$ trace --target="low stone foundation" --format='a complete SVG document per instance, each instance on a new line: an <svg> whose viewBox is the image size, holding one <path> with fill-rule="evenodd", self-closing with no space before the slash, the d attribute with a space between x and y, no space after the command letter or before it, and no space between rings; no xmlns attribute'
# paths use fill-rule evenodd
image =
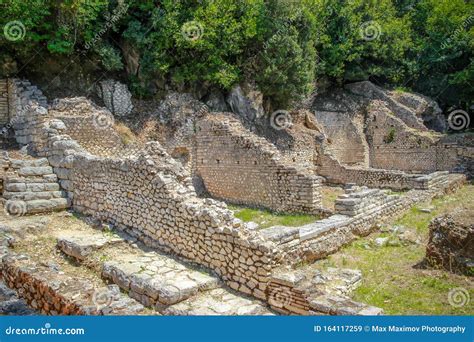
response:
<svg viewBox="0 0 474 342"><path fill-rule="evenodd" d="M283 272L275 272L269 282L267 291L270 305L275 310L285 314L296 314L305 315L314 314L349 315L379 315L383 313L382 309L370 306L351 300L347 295L360 284L361 276L359 271L344 269L334 269L330 268L326 271L317 271L313 272L306 270Z"/></svg>
<svg viewBox="0 0 474 342"><path fill-rule="evenodd" d="M429 229L429 241L426 251L426 259L433 267L440 267L452 272L461 273L474 276L474 213L464 210L460 211L443 215L432 220Z"/></svg>
<svg viewBox="0 0 474 342"><path fill-rule="evenodd" d="M20 296L26 300L29 305L43 314L50 315L102 315L106 314L127 315L136 315L143 312L143 306L132 299L123 296L117 288L112 287L94 288L93 284L81 279L68 277L45 265L39 265L24 255L18 255L12 252L3 257L1 275L8 287L15 289ZM102 306L104 297L107 305Z"/></svg>

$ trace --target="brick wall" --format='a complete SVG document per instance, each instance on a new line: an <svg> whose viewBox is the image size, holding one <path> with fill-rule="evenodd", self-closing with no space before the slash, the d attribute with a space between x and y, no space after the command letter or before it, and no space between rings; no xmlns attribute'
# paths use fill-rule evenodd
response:
<svg viewBox="0 0 474 342"><path fill-rule="evenodd" d="M321 206L321 198L320 194L321 178L316 176L306 169L299 169L296 164L291 164L281 156L278 150L263 138L257 136L244 128L238 120L225 114L207 116L198 122L196 141L196 154L195 163L197 172L202 179L207 190L214 197L223 199L236 203L269 208L277 211L318 213Z"/></svg>

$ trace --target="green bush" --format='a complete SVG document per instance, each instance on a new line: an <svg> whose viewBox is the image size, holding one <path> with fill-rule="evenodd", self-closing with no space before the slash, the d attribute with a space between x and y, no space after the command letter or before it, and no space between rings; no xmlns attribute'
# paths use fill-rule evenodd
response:
<svg viewBox="0 0 474 342"><path fill-rule="evenodd" d="M218 87L225 90L242 81L255 81L266 97L278 107L285 107L309 93L316 84L341 85L350 81L370 80L393 87L409 88L436 98L445 105L470 106L473 97L474 63L474 3L463 0L271 0L109 0L2 0L0 4L2 29L12 22L21 22L26 34L19 40L0 39L0 60L14 60L21 66L45 46L51 55L80 56L97 62L104 71L124 71L123 44L128 43L139 57L139 75L128 75L130 83L144 94L149 83L159 80L177 87Z"/></svg>

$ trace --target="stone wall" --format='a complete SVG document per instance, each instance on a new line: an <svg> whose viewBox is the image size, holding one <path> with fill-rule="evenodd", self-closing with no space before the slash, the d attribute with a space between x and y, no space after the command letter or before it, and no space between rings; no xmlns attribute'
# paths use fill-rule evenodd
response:
<svg viewBox="0 0 474 342"><path fill-rule="evenodd" d="M44 107L47 107L47 99L39 89L28 81L24 80L14 79L7 79L8 93L8 101L9 119L12 120L19 116L22 116L32 103L38 104ZM20 140L19 142L21 145L22 143Z"/></svg>
<svg viewBox="0 0 474 342"><path fill-rule="evenodd" d="M268 208L276 211L316 213L320 211L321 203L320 187L322 179L312 174L309 170L299 169L297 164L290 164L283 158L275 147L263 138L257 136L244 128L239 121L230 115L221 114L207 116L198 122L196 141L196 172L201 177L208 192L214 197L223 199L236 203Z"/></svg>
<svg viewBox="0 0 474 342"><path fill-rule="evenodd" d="M263 298L268 275L276 261L272 245L266 243L255 234L248 231L240 221L235 219L230 211L220 202L197 198L191 184L191 178L178 162L174 161L157 143L150 143L145 151L138 158L118 159L111 159L82 154L75 156L72 174L74 193L74 207L77 211L111 223L148 245L172 252L212 269L226 281L234 289Z"/></svg>
<svg viewBox="0 0 474 342"><path fill-rule="evenodd" d="M281 257L272 244L264 241L257 233L248 231L241 221L234 218L231 211L225 209L225 203L198 198L191 183L191 178L181 164L170 157L158 143L148 143L147 148L133 156L119 158L94 156L85 150L68 135L62 134L65 125L55 117L48 116L48 111L43 107L32 105L23 118L19 133L28 141L33 152L47 157L63 188L67 191L76 211L113 224L119 229L124 230L148 245L174 253L213 270L225 280L231 288L264 299L267 279L273 267L278 264Z"/></svg>
<svg viewBox="0 0 474 342"><path fill-rule="evenodd" d="M407 126L401 119L397 117L387 108L383 102L377 101L373 101L369 107L367 117L367 137L369 141L370 151L370 166L375 168L399 170L413 172L431 172L439 170L454 171L459 164L458 151L459 146L455 143L444 143L443 135L429 131L423 131L415 130Z"/></svg>
<svg viewBox="0 0 474 342"><path fill-rule="evenodd" d="M429 229L429 240L426 250L426 260L434 267L440 267L452 272L457 272L472 276L474 275L474 213L465 209L437 217L431 221Z"/></svg>
<svg viewBox="0 0 474 342"><path fill-rule="evenodd" d="M415 172L426 173L443 170L453 172L472 173L472 156L474 152L473 144L467 144L462 134L446 135L447 121L441 110L435 101L418 94L384 90L369 82L358 82L346 85L344 90L340 89L316 96L312 108L327 137L325 151L330 154L344 167L351 168L357 166L362 169L373 168L379 170L398 170L411 173ZM345 173L349 176L353 176L353 172ZM329 160L324 159L322 165Z"/></svg>
<svg viewBox="0 0 474 342"><path fill-rule="evenodd" d="M327 149L323 143L321 146L321 153L319 153L319 158L316 165L316 172L327 179L327 183L340 184L354 183L358 185L364 185L370 187L375 187L388 188L398 190L415 188L419 186L415 179L421 175L413 175L400 171L377 169L354 167L342 165Z"/></svg>
<svg viewBox="0 0 474 342"><path fill-rule="evenodd" d="M415 204L430 200L435 197L450 193L454 191L465 183L466 179L464 175L453 174L444 176L444 182L439 182L426 190L411 190L401 195L395 195L388 192L357 187L351 187L347 189L347 193L338 199L339 213L324 220L300 227L292 234L292 238L286 240L283 245L273 239L269 239L277 244L279 248L287 254L287 260L313 260L322 258L337 251L343 246L349 243L359 236L364 236L375 230L377 225L401 214ZM352 203L359 201L359 211ZM349 215L341 215L342 211Z"/></svg>
<svg viewBox="0 0 474 342"><path fill-rule="evenodd" d="M8 83L7 79L0 79L0 125L4 125L8 123L9 121L9 114L8 93Z"/></svg>
<svg viewBox="0 0 474 342"><path fill-rule="evenodd" d="M28 304L42 314L51 315L102 315L106 314L125 315L135 315L143 313L144 307L134 300L121 295L118 289L104 287L95 289L92 284L84 279L71 278L43 263L39 264L30 259L25 255L20 255L13 252L9 252L2 257L1 276L9 288L16 290L20 296L25 299ZM102 296L112 302L108 305L101 307L94 300L96 296Z"/></svg>
<svg viewBox="0 0 474 342"><path fill-rule="evenodd" d="M114 155L123 155L130 146L126 145L118 133L114 128L115 121L113 116L108 110L95 106L92 102L85 98L69 98L65 99L56 100L51 107L50 111L50 115L59 120L65 125L61 131L63 135L66 134L76 141L85 149L93 154L105 156Z"/></svg>

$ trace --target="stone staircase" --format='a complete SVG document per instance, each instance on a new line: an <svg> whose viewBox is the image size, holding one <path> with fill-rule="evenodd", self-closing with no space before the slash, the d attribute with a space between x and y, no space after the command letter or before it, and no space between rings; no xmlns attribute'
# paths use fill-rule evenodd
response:
<svg viewBox="0 0 474 342"><path fill-rule="evenodd" d="M142 245L134 239L124 234L120 236L107 232L100 231L90 228L82 230L63 231L57 237L57 246L65 254L85 266L91 267L103 280L117 286L130 297L156 312L166 315L252 315L272 314L270 310L262 303L253 299L247 298L225 287L217 276L200 267L186 264L168 255L163 254Z"/></svg>
<svg viewBox="0 0 474 342"><path fill-rule="evenodd" d="M19 216L26 214L32 214L50 211L62 210L68 207L69 203L63 191L61 191L57 176L54 173L46 158L35 159L30 157L29 159L6 159L9 163L3 178L3 198L6 200L5 205L5 209L9 214Z"/></svg>
<svg viewBox="0 0 474 342"><path fill-rule="evenodd" d="M329 268L320 270L317 265L313 264L296 269L286 269L276 270L270 279L268 287L269 302L272 308L276 311L285 314L316 315L314 314L341 315L380 315L384 312L382 309L352 300L349 296L352 291L360 285L362 278L361 272L357 270L347 269Z"/></svg>

